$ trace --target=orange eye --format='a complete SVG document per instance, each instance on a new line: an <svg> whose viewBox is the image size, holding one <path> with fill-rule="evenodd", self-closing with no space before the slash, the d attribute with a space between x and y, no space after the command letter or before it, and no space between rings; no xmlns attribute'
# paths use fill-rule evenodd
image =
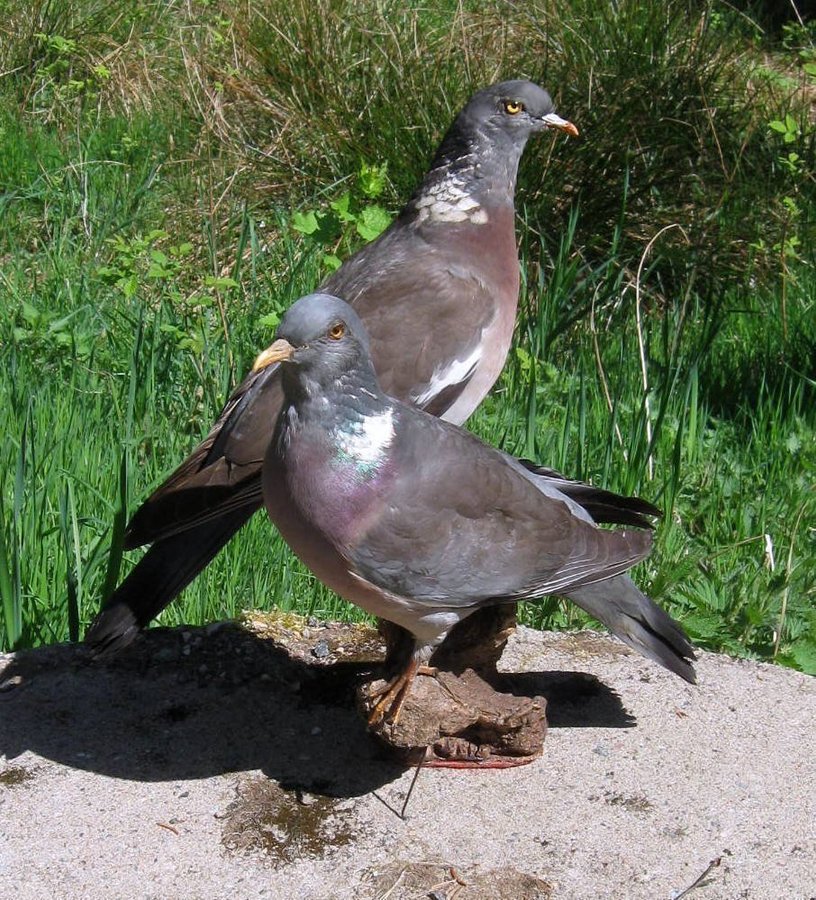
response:
<svg viewBox="0 0 816 900"><path fill-rule="evenodd" d="M346 331L346 328L343 322L339 322L333 325L329 331L329 337L334 340L340 340L344 335Z"/></svg>
<svg viewBox="0 0 816 900"><path fill-rule="evenodd" d="M510 115L515 115L524 110L524 105L520 101L508 100L504 100L504 111Z"/></svg>

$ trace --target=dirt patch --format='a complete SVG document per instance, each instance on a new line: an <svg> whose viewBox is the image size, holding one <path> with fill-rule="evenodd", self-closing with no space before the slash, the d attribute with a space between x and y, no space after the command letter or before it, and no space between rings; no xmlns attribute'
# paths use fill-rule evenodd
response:
<svg viewBox="0 0 816 900"><path fill-rule="evenodd" d="M230 805L223 817L222 843L232 853L259 853L276 866L305 858L321 859L354 841L359 832L351 822L352 802L309 794L299 790L287 791L274 782L264 778L240 780L236 788L237 797Z"/></svg>
<svg viewBox="0 0 816 900"><path fill-rule="evenodd" d="M613 793L606 796L605 801L608 805L621 807L631 812L639 812L637 813L650 812L653 810L653 805L645 796L625 796L621 794Z"/></svg>
<svg viewBox="0 0 816 900"><path fill-rule="evenodd" d="M19 767L10 767L0 772L0 788L15 788L26 784L35 778L36 771L17 766Z"/></svg>
<svg viewBox="0 0 816 900"><path fill-rule="evenodd" d="M551 884L543 880L508 867L484 870L474 867L468 870L463 870L442 862L392 863L382 869L370 870L365 877L367 886L360 900L379 900L387 896L388 900L468 900L548 900L553 896Z"/></svg>
<svg viewBox="0 0 816 900"><path fill-rule="evenodd" d="M239 622L247 631L272 641L294 658L300 659L311 665L322 666L334 665L340 662L351 663L379 663L385 658L385 643L377 629L362 624L321 621L313 617L305 617L291 612L250 610L244 613Z"/></svg>

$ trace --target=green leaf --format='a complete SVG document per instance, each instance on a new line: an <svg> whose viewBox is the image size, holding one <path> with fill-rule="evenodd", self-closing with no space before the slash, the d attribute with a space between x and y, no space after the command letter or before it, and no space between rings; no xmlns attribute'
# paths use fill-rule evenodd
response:
<svg viewBox="0 0 816 900"><path fill-rule="evenodd" d="M391 217L384 208L378 205L373 205L365 208L361 213L357 220L356 229L359 235L366 241L371 241L377 237L390 225Z"/></svg>
<svg viewBox="0 0 816 900"><path fill-rule="evenodd" d="M41 323L43 317L39 310L31 304L25 301L23 301L21 310L23 319L28 323L35 327Z"/></svg>
<svg viewBox="0 0 816 900"><path fill-rule="evenodd" d="M117 282L117 286L122 290L125 296L129 299L135 296L138 286L138 281L135 273L129 276L121 279Z"/></svg>
<svg viewBox="0 0 816 900"><path fill-rule="evenodd" d="M309 211L305 213L294 212L292 216L292 228L301 233L308 235L314 234L319 229L319 223L315 211Z"/></svg>
<svg viewBox="0 0 816 900"><path fill-rule="evenodd" d="M799 668L804 672L812 675L816 674L816 645L808 640L796 642L791 649L790 653Z"/></svg>
<svg viewBox="0 0 816 900"><path fill-rule="evenodd" d="M206 276L205 281L206 286L210 288L219 289L237 288L239 286L236 280L227 276Z"/></svg>
<svg viewBox="0 0 816 900"><path fill-rule="evenodd" d="M515 349L515 354L520 366L522 372L525 376L529 373L532 363L532 356L524 347L518 346Z"/></svg>
<svg viewBox="0 0 816 900"><path fill-rule="evenodd" d="M387 172L387 162L380 166L374 165L369 165L363 161L358 177L358 182L360 190L363 195L372 199L380 196L384 190Z"/></svg>
<svg viewBox="0 0 816 900"><path fill-rule="evenodd" d="M263 329L275 330L280 322L281 317L279 313L275 311L272 311L259 318L258 323Z"/></svg>
<svg viewBox="0 0 816 900"><path fill-rule="evenodd" d="M786 447L791 454L796 454L801 448L801 440L797 434L791 434L787 439L786 443Z"/></svg>
<svg viewBox="0 0 816 900"><path fill-rule="evenodd" d="M808 639L795 642L791 648L787 652L776 657L776 661L791 668L797 669L809 675L816 675L816 645Z"/></svg>
<svg viewBox="0 0 816 900"><path fill-rule="evenodd" d="M348 191L338 199L330 203L330 207L337 215L338 219L342 222L351 222L356 221L357 217L350 209L351 197L350 193Z"/></svg>
<svg viewBox="0 0 816 900"><path fill-rule="evenodd" d="M683 624L685 628L693 638L702 639L702 640L711 639L717 636L723 627L723 620L721 616L699 612L691 612L683 616Z"/></svg>
<svg viewBox="0 0 816 900"><path fill-rule="evenodd" d="M769 127L773 130L783 134L787 132L787 129L785 123L779 120L774 120L769 123Z"/></svg>
<svg viewBox="0 0 816 900"><path fill-rule="evenodd" d="M122 269L117 266L98 266L95 273L103 280L109 283L113 283L120 278L124 274Z"/></svg>
<svg viewBox="0 0 816 900"><path fill-rule="evenodd" d="M325 267L331 271L335 271L340 268L342 262L339 257L333 254L324 254L322 261Z"/></svg>

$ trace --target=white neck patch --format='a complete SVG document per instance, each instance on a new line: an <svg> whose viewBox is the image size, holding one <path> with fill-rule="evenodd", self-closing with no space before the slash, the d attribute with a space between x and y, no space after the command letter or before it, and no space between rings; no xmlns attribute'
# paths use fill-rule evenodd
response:
<svg viewBox="0 0 816 900"><path fill-rule="evenodd" d="M393 410L389 408L382 412L374 415L366 416L355 422L350 430L337 433L336 438L338 448L341 454L362 465L369 465L377 462L384 452L391 444L395 435L393 420Z"/></svg>
<svg viewBox="0 0 816 900"><path fill-rule="evenodd" d="M487 214L476 199L465 190L463 180L455 175L448 175L434 184L414 202L414 206L418 213L417 222L421 223L425 221L454 223L468 221L474 224L485 224L488 220Z"/></svg>

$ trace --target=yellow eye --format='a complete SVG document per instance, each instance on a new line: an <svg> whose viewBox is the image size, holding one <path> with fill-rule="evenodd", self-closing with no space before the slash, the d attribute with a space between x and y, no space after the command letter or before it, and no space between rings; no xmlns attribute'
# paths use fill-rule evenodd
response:
<svg viewBox="0 0 816 900"><path fill-rule="evenodd" d="M510 115L515 115L524 110L524 105L520 101L508 100L504 100L504 111Z"/></svg>
<svg viewBox="0 0 816 900"><path fill-rule="evenodd" d="M329 331L329 337L334 340L339 340L345 335L346 328L343 322L339 322L333 325Z"/></svg>

